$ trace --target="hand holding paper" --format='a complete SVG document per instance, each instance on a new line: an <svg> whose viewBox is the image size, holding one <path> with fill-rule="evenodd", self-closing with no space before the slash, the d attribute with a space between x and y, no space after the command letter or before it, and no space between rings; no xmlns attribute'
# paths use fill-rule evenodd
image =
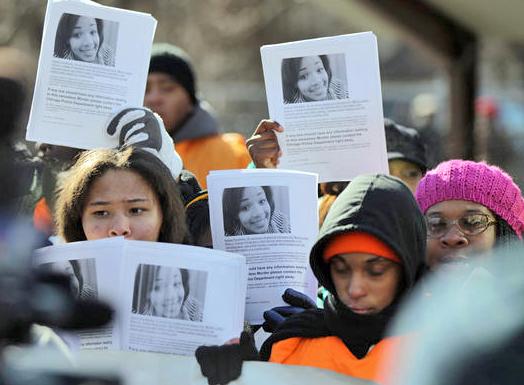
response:
<svg viewBox="0 0 524 385"><path fill-rule="evenodd" d="M284 128L280 124L275 121L265 119L260 122L252 136L245 142L251 157L257 168L276 168L279 163L279 159L282 155L282 154L275 131L280 133L284 132Z"/></svg>
<svg viewBox="0 0 524 385"><path fill-rule="evenodd" d="M286 131L277 137L282 154L279 158L278 168L318 173L320 182L351 180L357 175L371 173L388 173L380 81L377 41L376 36L370 32L350 34L263 46L261 52L269 114L270 118L284 126ZM251 154L257 166L258 159ZM276 163L268 163L275 167Z"/></svg>
<svg viewBox="0 0 524 385"><path fill-rule="evenodd" d="M207 377L209 385L226 384L238 378L241 374L243 361L256 361L260 360L254 341L253 335L245 331L241 335L239 344L234 344L218 346L200 346L195 353L196 358L201 368L202 375Z"/></svg>

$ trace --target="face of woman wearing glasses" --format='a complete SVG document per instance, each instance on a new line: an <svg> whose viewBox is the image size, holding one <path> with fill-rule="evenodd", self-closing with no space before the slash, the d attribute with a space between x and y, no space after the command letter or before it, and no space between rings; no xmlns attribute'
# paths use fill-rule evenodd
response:
<svg viewBox="0 0 524 385"><path fill-rule="evenodd" d="M434 205L426 211L426 215L428 226L427 250L426 261L432 271L444 264L462 262L471 254L490 250L495 245L496 232L494 224L495 218L492 212L484 206L477 203L461 200L447 200ZM449 226L449 222L454 223Z"/></svg>

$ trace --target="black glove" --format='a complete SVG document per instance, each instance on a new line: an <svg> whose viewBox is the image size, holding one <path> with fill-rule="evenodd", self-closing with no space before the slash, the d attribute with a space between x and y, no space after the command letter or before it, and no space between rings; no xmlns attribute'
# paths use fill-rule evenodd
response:
<svg viewBox="0 0 524 385"><path fill-rule="evenodd" d="M198 347L195 353L196 358L201 368L202 375L207 377L209 385L218 385L226 384L237 379L241 374L243 361L255 361L260 360L258 352L256 348L254 338L252 334L244 331L241 335L239 344L224 345L218 346L202 346Z"/></svg>
<svg viewBox="0 0 524 385"><path fill-rule="evenodd" d="M317 307L315 301L310 298L306 295L300 292L290 288L287 288L282 296L283 300L291 306L284 306L276 307L264 312L263 315L265 321L262 326L265 332L273 333L279 325L283 323L286 319L292 315L303 312L305 310L310 309L314 309Z"/></svg>

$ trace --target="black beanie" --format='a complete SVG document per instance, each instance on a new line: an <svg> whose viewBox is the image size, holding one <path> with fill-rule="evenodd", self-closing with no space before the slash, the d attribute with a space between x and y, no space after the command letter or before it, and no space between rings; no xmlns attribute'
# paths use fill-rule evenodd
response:
<svg viewBox="0 0 524 385"><path fill-rule="evenodd" d="M149 69L149 73L155 72L159 72L168 74L188 92L193 104L197 103L195 84L195 75L193 71L189 56L179 47L166 43L153 44Z"/></svg>
<svg viewBox="0 0 524 385"><path fill-rule="evenodd" d="M428 165L425 146L423 141L416 129L405 127L396 123L393 120L385 118L384 121L388 160L400 159L408 161L417 165L424 174L426 172Z"/></svg>

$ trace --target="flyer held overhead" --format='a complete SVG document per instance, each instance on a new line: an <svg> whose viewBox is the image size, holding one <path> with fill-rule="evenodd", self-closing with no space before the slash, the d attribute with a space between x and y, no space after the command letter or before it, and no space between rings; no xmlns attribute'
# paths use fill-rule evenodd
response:
<svg viewBox="0 0 524 385"><path fill-rule="evenodd" d="M340 181L349 180L360 174L371 173L388 173L388 168L383 116L377 43L376 36L370 32L361 33L263 46L261 52L269 114L272 119L278 122L286 129L277 135L282 154L278 168L298 170L318 173L320 182Z"/></svg>
<svg viewBox="0 0 524 385"><path fill-rule="evenodd" d="M104 135L105 129L114 113L126 106L142 106L146 83L151 49L157 21L148 14L99 5L92 1L63 1L49 0L45 19L35 87L26 136L27 140L84 149L115 146L110 137Z"/></svg>

